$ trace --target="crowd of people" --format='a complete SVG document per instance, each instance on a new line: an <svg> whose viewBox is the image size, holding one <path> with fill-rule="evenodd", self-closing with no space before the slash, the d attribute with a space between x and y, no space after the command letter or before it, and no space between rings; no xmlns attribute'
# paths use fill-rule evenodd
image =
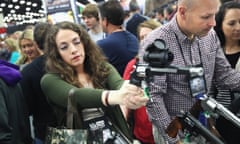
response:
<svg viewBox="0 0 240 144"><path fill-rule="evenodd" d="M208 143L209 139L200 134L196 136L179 130L176 137L169 136L166 129L172 121L182 111L188 112L198 99L193 97L189 84L189 76L185 74L178 74L166 73L153 76L146 84L148 88L148 98L145 90L142 86L132 84L129 80L131 80L131 74L135 69L136 64L147 64L144 58L147 48L157 40L161 39L166 43L165 48L174 54L174 58L171 64L182 67L203 67L206 93L239 117L240 104L232 102L239 101L240 85L240 59L240 3L235 1L205 0L179 0L174 3L155 8L150 14L143 14L136 0L131 0L127 10L118 0L111 0L97 4L87 4L81 14L82 24L64 21L54 24L43 22L27 27L22 31L17 31L3 39L0 44L0 128L0 143L13 144L44 144L48 127L58 127L63 125L63 118L66 112L69 91L74 90L74 100L76 101L78 110L81 114L82 122L81 128L90 129L93 122L97 123L99 119L110 119L127 139L133 142L137 141L142 144L168 144L195 143L199 144ZM216 129L219 130L221 141L231 144L235 142L240 128L220 127ZM99 129L106 129L112 131L106 121ZM103 141L106 142L111 134L105 132ZM235 133L234 138L230 138Z"/></svg>

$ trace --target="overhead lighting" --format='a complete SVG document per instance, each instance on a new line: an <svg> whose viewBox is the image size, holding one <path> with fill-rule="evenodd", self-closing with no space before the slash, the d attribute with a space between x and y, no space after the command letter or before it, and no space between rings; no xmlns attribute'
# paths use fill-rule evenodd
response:
<svg viewBox="0 0 240 144"><path fill-rule="evenodd" d="M42 13L46 12L45 11L41 9L37 12Z"/></svg>
<svg viewBox="0 0 240 144"><path fill-rule="evenodd" d="M25 5L25 0L20 0L20 2L19 3L23 5L24 3Z"/></svg>
<svg viewBox="0 0 240 144"><path fill-rule="evenodd" d="M30 11L32 9L30 7L26 7L26 11Z"/></svg>
<svg viewBox="0 0 240 144"><path fill-rule="evenodd" d="M13 8L13 4L9 4L8 7L9 8Z"/></svg>
<svg viewBox="0 0 240 144"><path fill-rule="evenodd" d="M29 6L33 3L30 1L29 1L25 4Z"/></svg>
<svg viewBox="0 0 240 144"><path fill-rule="evenodd" d="M12 0L12 2L14 2L15 3L19 1L17 0Z"/></svg>
<svg viewBox="0 0 240 144"><path fill-rule="evenodd" d="M6 3L1 3L0 7L1 5L1 7L5 7L6 5Z"/></svg>
<svg viewBox="0 0 240 144"><path fill-rule="evenodd" d="M0 8L0 12L4 11L2 10L4 9Z"/></svg>
<svg viewBox="0 0 240 144"><path fill-rule="evenodd" d="M32 5L33 7L37 7L37 3L33 3Z"/></svg>
<svg viewBox="0 0 240 144"><path fill-rule="evenodd" d="M21 7L19 5L14 5L16 6L13 8L18 9Z"/></svg>
<svg viewBox="0 0 240 144"><path fill-rule="evenodd" d="M13 13L17 12L13 9L9 11L11 12L9 13Z"/></svg>
<svg viewBox="0 0 240 144"><path fill-rule="evenodd" d="M44 14L40 14L40 17L44 17L45 15Z"/></svg>

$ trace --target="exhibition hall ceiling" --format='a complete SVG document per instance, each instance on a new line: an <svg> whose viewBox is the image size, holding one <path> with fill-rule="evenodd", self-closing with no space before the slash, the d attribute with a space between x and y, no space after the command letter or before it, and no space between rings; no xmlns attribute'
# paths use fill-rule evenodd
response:
<svg viewBox="0 0 240 144"><path fill-rule="evenodd" d="M25 23L29 22L30 23L35 23L33 22L38 20L37 19L44 17L46 17L46 5L41 1L47 1L47 2L52 1L54 0L0 0L0 13L4 14L3 15L3 21L6 23L11 23L16 24L14 23L20 24L24 22ZM76 0L84 5L91 2L100 2L105 0Z"/></svg>
<svg viewBox="0 0 240 144"><path fill-rule="evenodd" d="M33 20L45 16L44 8L41 0L1 0L0 3L0 13L2 13L4 18L4 22L10 23L13 22L18 22L26 20Z"/></svg>

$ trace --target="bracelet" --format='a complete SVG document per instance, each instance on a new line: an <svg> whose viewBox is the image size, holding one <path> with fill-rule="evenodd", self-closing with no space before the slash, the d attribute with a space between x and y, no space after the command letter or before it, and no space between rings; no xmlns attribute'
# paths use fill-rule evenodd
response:
<svg viewBox="0 0 240 144"><path fill-rule="evenodd" d="M106 91L106 92L105 96L106 94L105 98L105 102L106 106L110 106L108 99L109 95L109 91Z"/></svg>

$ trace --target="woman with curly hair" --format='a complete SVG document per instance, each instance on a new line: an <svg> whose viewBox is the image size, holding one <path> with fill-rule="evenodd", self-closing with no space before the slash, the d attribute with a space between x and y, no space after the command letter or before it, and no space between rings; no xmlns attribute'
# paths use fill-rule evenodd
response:
<svg viewBox="0 0 240 144"><path fill-rule="evenodd" d="M148 99L143 96L143 91L142 89L128 83L128 81L124 81L113 66L107 62L100 49L92 40L84 28L79 25L69 22L63 22L53 25L47 37L45 45L47 57L46 69L48 73L44 75L41 81L41 86L50 103L58 109L66 109L67 105L67 100L68 94L71 89L74 89L74 97L77 104L83 120L82 128L86 128L90 129L89 125L92 124L93 119L104 119L107 117L116 125L125 136L132 140L132 135L122 114L119 106L120 104L125 105L130 108L135 109L145 105ZM103 133L105 142L109 139L108 134ZM108 129L106 122L104 126L100 129ZM61 117L61 115L56 115Z"/></svg>

